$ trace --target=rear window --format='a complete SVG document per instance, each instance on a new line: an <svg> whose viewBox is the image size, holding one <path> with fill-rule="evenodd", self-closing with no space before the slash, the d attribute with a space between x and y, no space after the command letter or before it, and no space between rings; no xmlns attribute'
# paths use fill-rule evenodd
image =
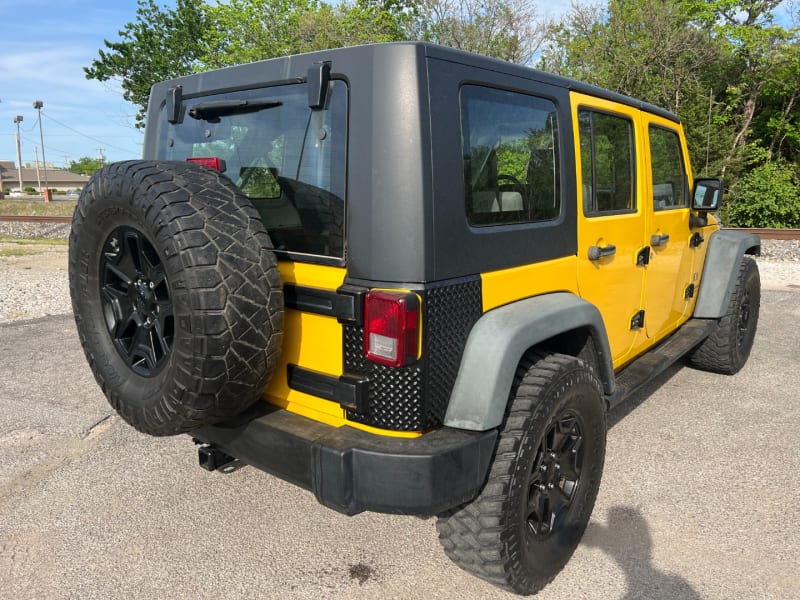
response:
<svg viewBox="0 0 800 600"><path fill-rule="evenodd" d="M159 145L159 159L184 160L191 157L218 158L221 162L222 170L250 199L260 214L278 253L291 256L342 260L344 256L347 91L345 82L333 80L326 110L311 110L308 105L308 93L306 84L295 84L217 94L184 100L184 115L181 123L171 125L163 114Z"/></svg>

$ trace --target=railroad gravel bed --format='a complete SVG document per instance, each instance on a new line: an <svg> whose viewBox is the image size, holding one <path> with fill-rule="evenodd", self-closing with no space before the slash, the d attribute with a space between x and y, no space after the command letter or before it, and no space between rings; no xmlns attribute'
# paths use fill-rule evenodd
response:
<svg viewBox="0 0 800 600"><path fill-rule="evenodd" d="M67 249L66 245L0 243L0 323L24 319L32 319L52 315L70 313L72 309L68 290ZM774 289L800 288L800 240L762 240L762 254L759 259L762 287ZM0 236L9 236L25 238L67 239L69 224L0 223Z"/></svg>
<svg viewBox="0 0 800 600"><path fill-rule="evenodd" d="M17 222L0 222L0 236L7 236L23 238L68 239L70 228L70 223L39 223Z"/></svg>

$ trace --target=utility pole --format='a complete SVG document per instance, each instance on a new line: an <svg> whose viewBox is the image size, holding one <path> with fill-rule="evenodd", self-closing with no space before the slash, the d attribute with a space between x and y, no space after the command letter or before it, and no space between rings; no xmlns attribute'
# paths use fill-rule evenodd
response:
<svg viewBox="0 0 800 600"><path fill-rule="evenodd" d="M43 193L45 202L50 202L50 194L47 176L47 168L43 138L42 122L41 115L41 110L43 106L43 102L40 99L33 102L33 106L38 112L38 118L40 133L40 139L42 147L42 161L44 170L45 186Z"/></svg>
<svg viewBox="0 0 800 600"><path fill-rule="evenodd" d="M38 186L41 191L41 185L41 179L39 166L38 153L38 147L35 146L34 150L35 154L35 163L37 178Z"/></svg>
<svg viewBox="0 0 800 600"><path fill-rule="evenodd" d="M21 149L20 134L19 127L20 129L20 124L23 120L23 115L17 115L14 120L17 127L16 139L17 159L18 178L19 184L19 190L22 191L23 189L23 183L21 171L22 166L21 163Z"/></svg>

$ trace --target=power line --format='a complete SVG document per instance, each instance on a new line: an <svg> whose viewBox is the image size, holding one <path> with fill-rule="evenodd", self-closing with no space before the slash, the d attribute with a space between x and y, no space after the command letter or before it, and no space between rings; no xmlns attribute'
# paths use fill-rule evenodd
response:
<svg viewBox="0 0 800 600"><path fill-rule="evenodd" d="M21 135L20 138L25 141L32 144L36 147L40 146L37 140L33 140L24 136ZM51 148L58 153L65 154L70 154L70 153L64 150L48 145L49 148Z"/></svg>
<svg viewBox="0 0 800 600"><path fill-rule="evenodd" d="M104 141L89 135L81 132L61 122L42 111L42 114L50 120L71 131L81 136L99 143L116 150L127 153L131 153L129 149L125 149L109 144Z"/></svg>

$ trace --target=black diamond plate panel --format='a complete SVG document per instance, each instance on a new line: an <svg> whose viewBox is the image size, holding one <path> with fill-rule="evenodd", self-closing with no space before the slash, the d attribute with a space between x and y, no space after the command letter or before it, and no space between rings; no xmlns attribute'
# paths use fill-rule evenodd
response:
<svg viewBox="0 0 800 600"><path fill-rule="evenodd" d="M348 325L344 326L344 371L350 374L366 376L370 382L369 410L364 413L347 412L348 419L380 428L405 431L425 430L441 425L469 332L481 314L482 298L480 278L474 277L427 286L422 292L423 302L423 358L417 363L408 367L394 368L376 364L366 360L363 347L363 327Z"/></svg>
<svg viewBox="0 0 800 600"><path fill-rule="evenodd" d="M460 364L464 348L470 331L482 313L482 292L480 278L474 279L453 284L432 287L426 290L425 301L424 323L426 335L425 355L428 359L426 371L425 384L426 410L428 418L427 428L441 425Z"/></svg>

